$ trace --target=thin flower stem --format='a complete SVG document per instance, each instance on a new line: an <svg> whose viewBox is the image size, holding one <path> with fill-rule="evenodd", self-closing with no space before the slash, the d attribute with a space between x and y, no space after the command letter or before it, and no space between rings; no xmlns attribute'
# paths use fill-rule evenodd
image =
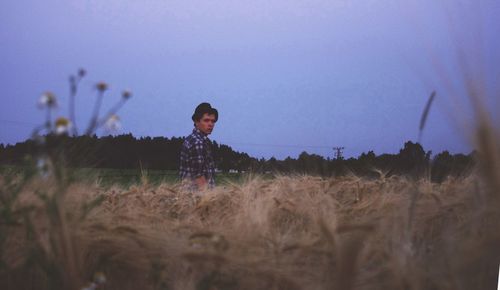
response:
<svg viewBox="0 0 500 290"><path fill-rule="evenodd" d="M96 126L99 127L101 126L112 116L124 105L127 100L127 99L122 98L119 102L115 104L115 106L110 109L104 116L103 118L102 118L98 121Z"/></svg>
<svg viewBox="0 0 500 290"><path fill-rule="evenodd" d="M71 121L73 125L72 127L72 131L73 135L77 136L78 132L76 123L75 110L75 99L77 92L77 87L80 80L80 77L76 78L72 76L70 78L70 93L69 112L69 116Z"/></svg>
<svg viewBox="0 0 500 290"><path fill-rule="evenodd" d="M85 134L88 135L92 133L97 127L98 122L99 112L102 103L103 95L103 91L99 91L98 93L98 97L95 104L94 109L94 111L90 122Z"/></svg>
<svg viewBox="0 0 500 290"><path fill-rule="evenodd" d="M52 130L51 113L51 108L49 107L47 107L46 121L45 126L49 132Z"/></svg>

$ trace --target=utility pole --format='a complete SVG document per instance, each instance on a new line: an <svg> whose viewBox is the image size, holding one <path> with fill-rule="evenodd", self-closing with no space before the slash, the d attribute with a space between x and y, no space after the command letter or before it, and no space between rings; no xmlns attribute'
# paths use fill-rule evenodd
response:
<svg viewBox="0 0 500 290"><path fill-rule="evenodd" d="M335 156L336 160L340 160L343 159L342 152L345 148L346 147L333 147L333 149L335 152Z"/></svg>

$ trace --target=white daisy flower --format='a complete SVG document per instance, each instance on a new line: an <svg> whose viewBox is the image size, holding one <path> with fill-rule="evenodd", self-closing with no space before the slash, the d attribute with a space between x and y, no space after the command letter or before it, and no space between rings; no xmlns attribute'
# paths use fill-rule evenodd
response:
<svg viewBox="0 0 500 290"><path fill-rule="evenodd" d="M120 118L116 115L113 115L109 117L105 124L105 127L107 131L114 132L119 131L121 128Z"/></svg>
<svg viewBox="0 0 500 290"><path fill-rule="evenodd" d="M58 135L64 134L68 133L72 125L70 121L67 118L61 117L55 121L55 133Z"/></svg>

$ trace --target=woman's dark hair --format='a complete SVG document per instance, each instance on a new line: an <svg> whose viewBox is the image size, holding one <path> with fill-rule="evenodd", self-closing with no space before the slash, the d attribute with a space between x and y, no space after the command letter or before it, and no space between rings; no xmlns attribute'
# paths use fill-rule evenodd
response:
<svg viewBox="0 0 500 290"><path fill-rule="evenodd" d="M193 115L192 116L193 123L198 121L202 118L205 113L211 115L215 115L215 122L217 122L218 118L218 112L214 107L213 109L209 103L202 103L197 106Z"/></svg>

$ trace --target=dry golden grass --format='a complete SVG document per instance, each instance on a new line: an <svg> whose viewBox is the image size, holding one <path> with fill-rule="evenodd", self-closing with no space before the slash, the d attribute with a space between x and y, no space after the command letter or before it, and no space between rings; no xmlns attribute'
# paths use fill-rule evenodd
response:
<svg viewBox="0 0 500 290"><path fill-rule="evenodd" d="M34 192L54 189L55 183L35 181L25 187L15 206L32 205L37 209L29 213L34 233L27 238L25 227L12 227L5 243L3 258L7 266L0 274L0 289L18 289L83 288L98 271L104 273L108 280L99 289L394 289L482 289L495 284L500 241L498 205L498 190L474 174L464 179L451 179L441 184L434 184L424 180L416 182L400 177L373 180L351 177L324 179L308 176L279 176L273 180L263 180L255 175L243 183L220 186L200 197L184 192L175 184L162 184L154 187L147 184L126 189L116 187L105 191L96 184L73 184L67 191L60 214L64 223L51 221L47 209ZM102 195L105 199L82 220L82 205ZM54 277L43 267L53 267Z"/></svg>

